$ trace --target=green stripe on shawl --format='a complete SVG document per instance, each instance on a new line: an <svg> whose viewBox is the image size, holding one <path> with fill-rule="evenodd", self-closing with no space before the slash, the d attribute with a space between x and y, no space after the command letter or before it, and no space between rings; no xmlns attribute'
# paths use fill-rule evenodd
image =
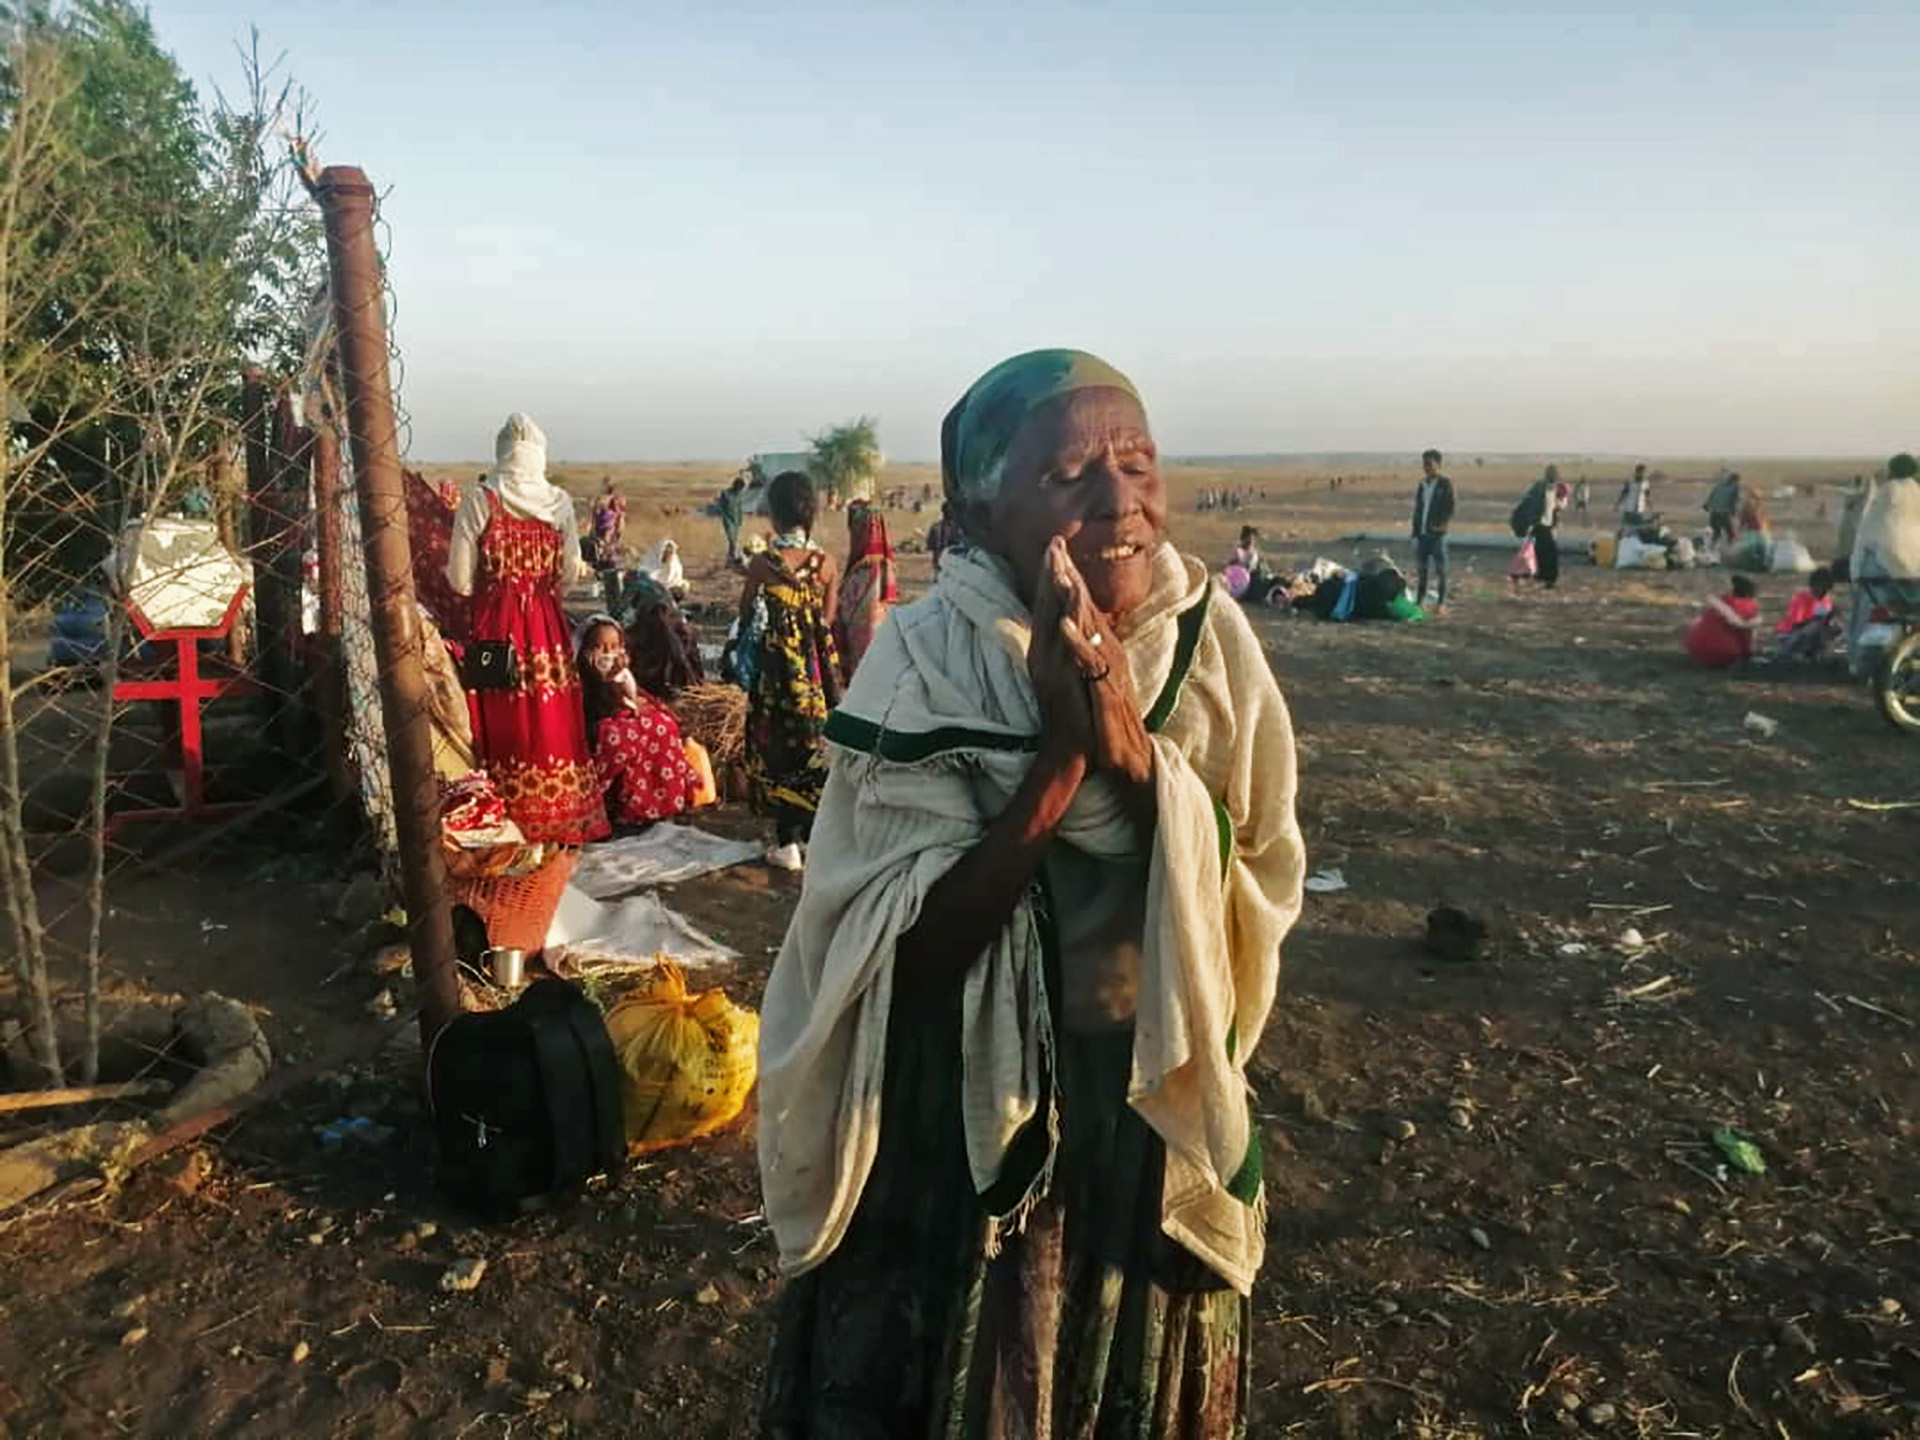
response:
<svg viewBox="0 0 1920 1440"><path fill-rule="evenodd" d="M1083 389L1117 389L1139 399L1138 391L1121 372L1089 353L1071 349L1043 349L1015 356L998 364L977 380L946 416L941 433L943 487L947 499L957 508L969 501L990 500L998 492L1005 458L1027 417L1043 403Z"/></svg>

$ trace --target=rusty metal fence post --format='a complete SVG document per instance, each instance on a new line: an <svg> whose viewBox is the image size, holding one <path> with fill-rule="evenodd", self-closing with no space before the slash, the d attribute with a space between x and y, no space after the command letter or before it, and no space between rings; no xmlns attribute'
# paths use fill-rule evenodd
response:
<svg viewBox="0 0 1920 1440"><path fill-rule="evenodd" d="M357 167L335 166L323 170L315 191L324 216L343 389L361 513L399 848L415 975L420 991L423 1044L460 1011L452 921L441 849L438 782L434 766L428 694L413 584L396 416L390 384L382 264L373 233L375 191Z"/></svg>

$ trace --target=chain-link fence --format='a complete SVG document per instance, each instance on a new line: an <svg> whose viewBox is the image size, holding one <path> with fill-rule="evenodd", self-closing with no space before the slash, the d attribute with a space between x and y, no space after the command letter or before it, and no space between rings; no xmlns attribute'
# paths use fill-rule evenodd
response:
<svg viewBox="0 0 1920 1440"><path fill-rule="evenodd" d="M248 916L244 897L292 874L339 900L328 919L350 923L353 946L406 925L411 950L440 966L425 1008L437 1026L457 1007L448 887L439 851L440 778L472 767L462 692L436 624L414 596L409 509L430 552L450 522L450 497L399 468L406 419L388 380L398 369L374 192L356 170L317 172L296 146L297 193L286 200L288 228L309 246L310 283L282 288L277 324L296 339L275 367L241 369L216 345L169 357L165 386L132 374L101 404L38 407L14 384L0 513L0 865L10 963L0 995L7 1087L0 1099L0 1211L61 1196L63 1186L153 1154L226 1113L266 1075L271 1058L250 1006L221 998L221 982L179 937L199 930L204 950ZM310 907L257 918L257 964L272 967L315 924Z"/></svg>

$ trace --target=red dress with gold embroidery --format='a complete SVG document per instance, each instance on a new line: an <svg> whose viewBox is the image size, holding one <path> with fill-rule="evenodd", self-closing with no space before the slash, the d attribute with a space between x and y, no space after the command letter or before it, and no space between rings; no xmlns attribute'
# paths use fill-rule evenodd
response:
<svg viewBox="0 0 1920 1440"><path fill-rule="evenodd" d="M512 817L529 841L580 844L609 835L600 784L586 739L582 698L572 661L570 632L559 597L562 536L549 522L510 515L492 490L487 489L488 520L480 540L480 570L472 614L472 638L477 641L512 641L518 654L520 685L512 690L481 690L470 695L476 751Z"/></svg>

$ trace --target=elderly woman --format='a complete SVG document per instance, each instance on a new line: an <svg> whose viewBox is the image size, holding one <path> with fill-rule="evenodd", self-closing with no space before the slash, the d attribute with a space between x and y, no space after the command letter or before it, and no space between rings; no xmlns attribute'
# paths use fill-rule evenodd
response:
<svg viewBox="0 0 1920 1440"><path fill-rule="evenodd" d="M768 987L762 1026L760 1159L766 1211L790 1282L781 1300L762 1425L769 1437L1050 1435L1223 1436L1244 1434L1249 1399L1250 1291L1264 1252L1264 1199L1259 1140L1244 1073L1274 1001L1281 941L1300 910L1304 857L1295 815L1294 743L1286 707L1246 618L1216 593L1203 566L1165 544L1166 493L1141 401L1123 375L1080 351L1042 351L1006 361L978 381L947 417L941 441L948 504L969 540L946 556L933 592L882 628L829 727L830 764L803 893Z"/></svg>

